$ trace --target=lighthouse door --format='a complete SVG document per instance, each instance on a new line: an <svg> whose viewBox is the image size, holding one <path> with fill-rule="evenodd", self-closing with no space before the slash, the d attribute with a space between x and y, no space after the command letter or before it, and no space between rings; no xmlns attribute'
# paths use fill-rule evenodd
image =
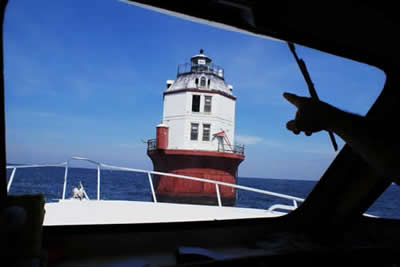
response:
<svg viewBox="0 0 400 267"><path fill-rule="evenodd" d="M218 151L225 151L224 142L224 140L222 136L218 136L216 137L218 141Z"/></svg>
<svg viewBox="0 0 400 267"><path fill-rule="evenodd" d="M212 135L217 138L218 142L218 151L226 152L227 151L233 151L233 149L228 138L225 133L225 131L222 131ZM225 147L226 145L228 148L228 149Z"/></svg>

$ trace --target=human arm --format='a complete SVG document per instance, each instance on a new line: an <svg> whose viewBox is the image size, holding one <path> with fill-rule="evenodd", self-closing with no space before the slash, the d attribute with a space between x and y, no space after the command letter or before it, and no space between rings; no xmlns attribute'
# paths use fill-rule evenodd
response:
<svg viewBox="0 0 400 267"><path fill-rule="evenodd" d="M342 138L349 146L359 154L373 167L382 175L392 179L399 177L400 171L400 166L397 156L399 150L398 143L395 135L388 129L382 129L387 126L380 125L379 121L370 121L365 117L343 111L324 102L315 100L307 97L301 97L288 93L284 93L284 97L298 109L294 120L289 121L286 125L288 129L297 134L303 131L307 135L323 130L332 131Z"/></svg>

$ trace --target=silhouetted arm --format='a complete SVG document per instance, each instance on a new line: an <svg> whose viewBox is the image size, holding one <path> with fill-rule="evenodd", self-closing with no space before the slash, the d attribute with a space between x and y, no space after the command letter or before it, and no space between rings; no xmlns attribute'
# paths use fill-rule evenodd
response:
<svg viewBox="0 0 400 267"><path fill-rule="evenodd" d="M289 121L286 126L290 130L298 135L302 130L307 135L323 130L331 131L337 134L381 174L389 178L398 180L400 172L400 166L398 158L399 151L397 140L393 140L394 136L388 135L388 131L381 129L382 125L376 122L368 121L365 117L343 111L321 101L317 101L307 97L300 97L296 95L288 93L284 93L284 97L298 109L294 120Z"/></svg>

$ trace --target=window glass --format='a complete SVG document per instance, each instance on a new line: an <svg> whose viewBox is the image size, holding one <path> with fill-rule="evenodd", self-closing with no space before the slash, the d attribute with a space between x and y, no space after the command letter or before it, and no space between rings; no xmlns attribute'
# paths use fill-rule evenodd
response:
<svg viewBox="0 0 400 267"><path fill-rule="evenodd" d="M209 124L203 124L203 136L202 140L205 141L210 141L210 131L211 125Z"/></svg>
<svg viewBox="0 0 400 267"><path fill-rule="evenodd" d="M200 110L200 95L193 95L192 98L192 112L199 112Z"/></svg>
<svg viewBox="0 0 400 267"><path fill-rule="evenodd" d="M201 77L200 85L201 87L205 87L206 85L206 78L205 77Z"/></svg>
<svg viewBox="0 0 400 267"><path fill-rule="evenodd" d="M191 132L190 139L193 140L198 140L198 132L199 124L197 123L191 123Z"/></svg>
<svg viewBox="0 0 400 267"><path fill-rule="evenodd" d="M205 112L211 112L212 96L205 96L204 111Z"/></svg>

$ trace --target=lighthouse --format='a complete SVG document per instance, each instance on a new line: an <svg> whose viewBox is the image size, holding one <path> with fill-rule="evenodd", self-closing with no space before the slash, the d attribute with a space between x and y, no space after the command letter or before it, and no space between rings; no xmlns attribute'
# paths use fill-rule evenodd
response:
<svg viewBox="0 0 400 267"><path fill-rule="evenodd" d="M211 59L201 49L198 54L191 57L190 63L178 65L176 80L167 80L165 90L163 94L163 113L162 122L156 126L156 139L148 140L147 154L153 162L154 170L164 172L209 179L236 184L238 166L244 159L244 146L235 143L235 112L236 98L233 94L233 86L226 83L223 68L213 64ZM156 175L154 180L156 195L158 201L182 203L211 204L217 203L216 188L215 184ZM223 205L234 205L236 198L236 192L234 188L225 186L218 186Z"/></svg>

